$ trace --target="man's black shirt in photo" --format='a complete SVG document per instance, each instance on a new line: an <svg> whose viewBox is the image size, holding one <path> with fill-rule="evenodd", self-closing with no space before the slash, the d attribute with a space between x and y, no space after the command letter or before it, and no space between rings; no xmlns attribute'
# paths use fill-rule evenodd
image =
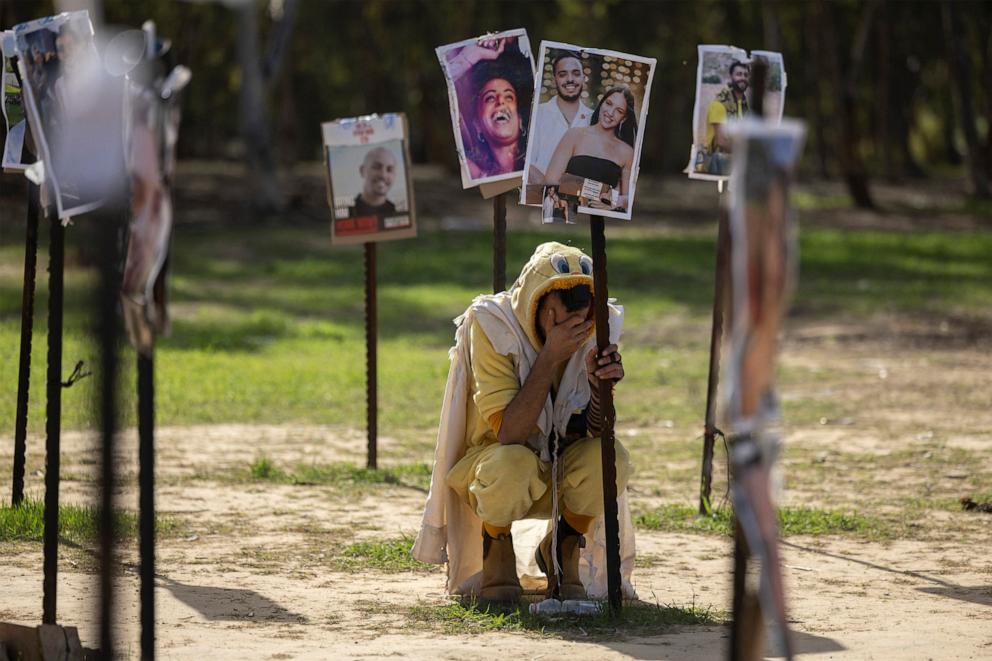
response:
<svg viewBox="0 0 992 661"><path fill-rule="evenodd" d="M369 204L365 202L360 194L357 195L353 206L349 208L349 217L361 217L373 215L381 218L397 214L395 204L387 199L383 204L375 206Z"/></svg>

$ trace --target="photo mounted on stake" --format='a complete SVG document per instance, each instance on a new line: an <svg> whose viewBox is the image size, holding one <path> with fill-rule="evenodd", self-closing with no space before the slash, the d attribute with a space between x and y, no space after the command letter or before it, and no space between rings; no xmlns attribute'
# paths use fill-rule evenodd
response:
<svg viewBox="0 0 992 661"><path fill-rule="evenodd" d="M630 220L633 203L651 85L656 60L613 51L587 48L542 40L539 57L540 77L536 83L521 204L543 206L545 222L571 222L578 213Z"/></svg>
<svg viewBox="0 0 992 661"><path fill-rule="evenodd" d="M167 334L169 329L167 302L167 265L173 221L172 188L175 166L175 152L181 115L181 91L189 82L191 75L186 67L178 66L167 75L144 84L129 79L126 89L127 165L131 186L129 234L126 259L121 288L122 311L129 340L139 352L150 356L153 349L154 337ZM163 51L150 56L161 57Z"/></svg>
<svg viewBox="0 0 992 661"><path fill-rule="evenodd" d="M534 65L526 30L516 29L441 46L436 49L447 83L453 130L460 163L463 189L522 176L534 85Z"/></svg>
<svg viewBox="0 0 992 661"><path fill-rule="evenodd" d="M0 33L3 54L2 69L2 109L5 122L5 135L2 160L2 169L7 172L23 172L33 161L26 148L25 142L29 137L20 80L16 71L15 57L14 34L11 30Z"/></svg>
<svg viewBox="0 0 992 661"><path fill-rule="evenodd" d="M332 212L331 235L333 244L342 245L415 237L416 231L406 120L404 114L385 114L343 119L321 124L328 177L328 199Z"/></svg>
<svg viewBox="0 0 992 661"><path fill-rule="evenodd" d="M23 88L23 99L39 158L44 161L45 177L53 192L59 219L96 209L107 197L122 193L124 180L121 121L122 109L122 86L105 72L94 43L93 29L87 11L78 11L49 17L14 26L15 46Z"/></svg>
<svg viewBox="0 0 992 661"><path fill-rule="evenodd" d="M745 50L731 46L701 45L697 47L698 59L696 93L693 117L693 139L689 163L685 171L690 178L708 180L725 180L729 177L732 149L726 129L728 123L749 116L751 112L751 75L753 64L760 60L767 66L768 72L763 100L765 119L776 124L782 119L787 81L782 54L773 52L755 50L749 56Z"/></svg>

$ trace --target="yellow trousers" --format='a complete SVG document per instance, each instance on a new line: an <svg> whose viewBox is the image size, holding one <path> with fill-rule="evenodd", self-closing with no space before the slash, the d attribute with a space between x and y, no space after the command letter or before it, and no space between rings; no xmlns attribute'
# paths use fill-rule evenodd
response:
<svg viewBox="0 0 992 661"><path fill-rule="evenodd" d="M495 526L508 526L514 521L527 518L550 518L552 465L541 461L530 448L520 445L504 445L494 443L469 449L467 453L447 474L447 485L464 499L483 521ZM563 464L564 478L560 483L560 507L580 516L596 517L603 512L601 447L600 438L587 437L568 445L559 461ZM620 443L616 442L617 493L625 488L630 471L629 454Z"/></svg>

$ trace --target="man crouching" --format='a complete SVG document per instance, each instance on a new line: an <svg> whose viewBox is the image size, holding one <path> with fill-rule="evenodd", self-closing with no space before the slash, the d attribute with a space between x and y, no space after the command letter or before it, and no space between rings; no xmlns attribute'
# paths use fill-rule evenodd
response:
<svg viewBox="0 0 992 661"><path fill-rule="evenodd" d="M605 595L605 547L600 529L592 549L586 549L586 538L598 520L602 529L603 499L600 435L602 420L598 398L598 380L620 381L625 373L616 344L623 310L611 305L611 342L615 342L597 355L592 322L593 283L592 260L578 249L555 243L540 244L509 291L477 298L459 320L440 425L432 484L421 530L413 550L414 557L429 562L448 562L448 591L477 597L482 604L515 602L523 594L517 567L527 568L530 557L518 561L510 525L526 519L552 519L551 531L541 538L516 539L519 550L536 548L536 566L549 577L560 567L561 584L549 581L548 595L568 600ZM633 559L633 536L624 492L630 467L626 449L616 443L617 493L621 494L621 536L627 547L624 588L631 597L629 577Z"/></svg>

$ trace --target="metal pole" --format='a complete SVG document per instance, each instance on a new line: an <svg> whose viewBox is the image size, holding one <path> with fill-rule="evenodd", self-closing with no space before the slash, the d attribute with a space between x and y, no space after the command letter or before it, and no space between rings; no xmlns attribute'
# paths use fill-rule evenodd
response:
<svg viewBox="0 0 992 661"><path fill-rule="evenodd" d="M747 551L740 525L734 517L733 523L734 533L733 565L732 616L730 638L730 652L729 657L731 661L746 661L746 639L744 609L745 592L746 588Z"/></svg>
<svg viewBox="0 0 992 661"><path fill-rule="evenodd" d="M497 195L493 199L493 292L498 293L506 290L506 193Z"/></svg>
<svg viewBox="0 0 992 661"><path fill-rule="evenodd" d="M155 601L154 596L155 556L154 456L154 369L153 350L146 355L139 351L137 358L138 417L139 439L139 498L140 552L141 658L146 661L155 659Z"/></svg>
<svg viewBox="0 0 992 661"><path fill-rule="evenodd" d="M615 440L614 432L615 418L612 384L609 380L599 380L599 397L603 421L601 436L601 454L602 462L608 596L611 612L618 614L622 604L620 560ZM594 216L590 218L594 284L595 322L598 351L605 349L610 343L606 250L604 221L602 217Z"/></svg>
<svg viewBox="0 0 992 661"><path fill-rule="evenodd" d="M28 409L35 292L40 196L40 187L29 181L27 185L27 209L24 272L22 293L20 349L17 398L15 420L14 451L12 477L12 495L11 502L14 507L23 501Z"/></svg>
<svg viewBox="0 0 992 661"><path fill-rule="evenodd" d="M715 417L717 391L719 379L720 354L723 329L725 286L728 275L729 239L728 217L725 209L720 210L717 244L712 323L704 430L704 439L702 465L699 508L699 515L708 515L711 510L712 466L716 432Z"/></svg>
<svg viewBox="0 0 992 661"><path fill-rule="evenodd" d="M377 466L377 320L376 297L376 246L374 242L365 242L364 246L366 331L367 383L367 414L368 452L367 467L374 470Z"/></svg>
<svg viewBox="0 0 992 661"><path fill-rule="evenodd" d="M55 213L50 213L50 244L48 322L48 341L46 398L46 454L43 565L44 569L43 590L43 624L56 624L57 596L57 579L59 512L61 382L63 307L64 244L64 227Z"/></svg>
<svg viewBox="0 0 992 661"><path fill-rule="evenodd" d="M117 313L120 288L120 277L118 253L118 214L108 212L100 214L93 219L100 224L98 236L100 254L99 261L100 280L97 296L96 330L101 362L98 407L101 433L101 497L98 525L100 544L100 568L99 619L100 659L114 659L113 622L115 554L114 519L114 492L116 483L114 465L114 439L116 424L116 384L118 364L117 348L119 327Z"/></svg>

